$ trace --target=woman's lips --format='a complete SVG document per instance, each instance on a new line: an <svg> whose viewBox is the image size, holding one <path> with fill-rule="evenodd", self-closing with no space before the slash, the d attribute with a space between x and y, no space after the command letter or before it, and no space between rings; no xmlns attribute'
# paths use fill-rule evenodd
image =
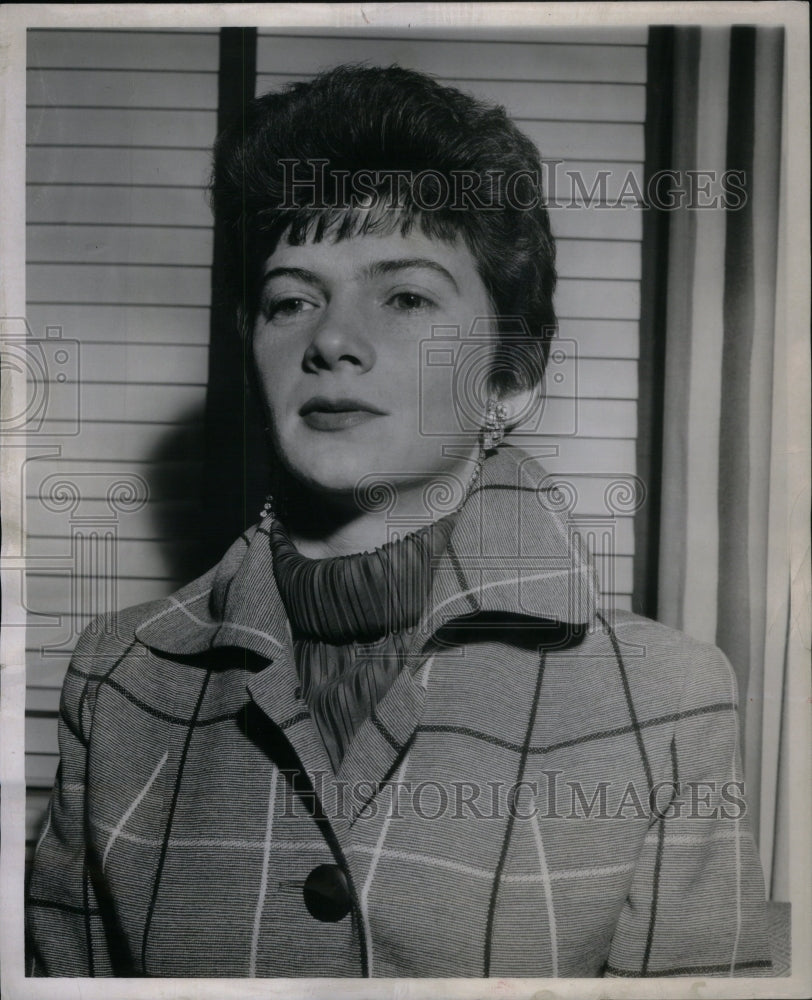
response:
<svg viewBox="0 0 812 1000"><path fill-rule="evenodd" d="M386 415L385 412L363 401L345 398L332 400L321 397L314 397L306 402L299 411L304 423L313 429L321 431L338 431L350 428L370 421L377 417Z"/></svg>
<svg viewBox="0 0 812 1000"><path fill-rule="evenodd" d="M303 417L303 422L313 429L324 431L337 431L353 427L371 420L381 415L365 410L330 411L321 411L317 410L311 412Z"/></svg>

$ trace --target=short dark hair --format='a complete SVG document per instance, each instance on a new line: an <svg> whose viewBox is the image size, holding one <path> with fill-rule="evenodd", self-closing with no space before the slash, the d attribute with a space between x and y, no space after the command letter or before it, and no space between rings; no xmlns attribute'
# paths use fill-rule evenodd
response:
<svg viewBox="0 0 812 1000"><path fill-rule="evenodd" d="M557 324L552 301L556 282L555 247L541 185L541 162L536 145L515 126L501 106L487 104L418 72L398 67L340 66L249 102L242 117L222 132L215 145L211 191L213 207L225 241L223 290L236 315L241 312L245 326L252 325L258 309L263 265L284 235L294 245L328 236L336 241L365 232L409 232L416 224L426 236L452 242L461 236L472 254L499 321L502 343L491 379L496 389L539 383ZM363 174L377 178L375 193L380 196L380 177L399 175L396 210L376 211L346 193L346 179ZM514 350L517 324L530 350ZM404 174L421 178L420 190L400 182ZM466 175L469 195L459 195L459 178ZM453 180L455 196L445 199Z"/></svg>

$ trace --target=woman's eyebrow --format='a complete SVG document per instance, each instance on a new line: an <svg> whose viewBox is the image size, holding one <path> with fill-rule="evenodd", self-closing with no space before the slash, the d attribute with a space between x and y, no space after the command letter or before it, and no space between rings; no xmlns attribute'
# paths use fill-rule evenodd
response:
<svg viewBox="0 0 812 1000"><path fill-rule="evenodd" d="M307 269L298 267L285 267L281 266L270 269L264 276L262 282L263 286L273 279L279 277L289 277L317 287L322 291L326 291L326 286L324 281L315 273Z"/></svg>
<svg viewBox="0 0 812 1000"><path fill-rule="evenodd" d="M459 294L459 286L452 274L443 266L430 258L400 258L376 261L367 266L364 270L365 275L372 278L383 275L391 274L405 269L429 269L445 278Z"/></svg>

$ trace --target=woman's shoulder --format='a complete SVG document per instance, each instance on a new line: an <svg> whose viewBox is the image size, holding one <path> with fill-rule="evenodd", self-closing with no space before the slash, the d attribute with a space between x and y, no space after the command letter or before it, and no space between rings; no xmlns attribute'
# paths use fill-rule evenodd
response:
<svg viewBox="0 0 812 1000"><path fill-rule="evenodd" d="M228 589L228 584L238 569L260 525L254 525L236 539L220 560L207 571L170 594L98 616L89 623L82 633L75 648L74 660L88 660L88 668L96 673L103 672L110 660L123 656L164 624L172 624L171 632L177 633L176 649L168 650L180 653L193 651L195 644L177 628L177 618L199 626L199 630L207 635L218 623L211 615L209 604L217 602L218 593Z"/></svg>
<svg viewBox="0 0 812 1000"><path fill-rule="evenodd" d="M629 611L617 611L612 614L598 614L597 626L592 633L593 641L608 641L618 665L625 673L630 685L645 693L656 694L668 690L679 694L682 702L698 703L728 702L735 706L737 698L735 674L725 654L712 642L700 639L685 632Z"/></svg>
<svg viewBox="0 0 812 1000"><path fill-rule="evenodd" d="M73 659L75 667L84 666L87 674L103 673L106 659L119 657L133 644L137 628L164 604L165 599L159 598L113 612L100 614L91 620L81 633L74 649Z"/></svg>
<svg viewBox="0 0 812 1000"><path fill-rule="evenodd" d="M172 668L173 656L157 655L141 638L140 632L151 623L162 619L172 609L184 606L193 594L209 594L216 567L172 594L99 615L89 622L78 638L62 685L61 708L63 717L83 734L88 733L99 690L115 675L117 684L124 677L129 693L154 690L157 696L164 681L178 672Z"/></svg>
<svg viewBox="0 0 812 1000"><path fill-rule="evenodd" d="M111 663L125 655L139 643L139 632L146 626L160 619L172 609L185 606L198 597L203 599L211 592L213 579L219 567L215 566L204 574L188 583L173 593L114 611L101 614L92 619L81 633L74 649L72 665L75 669L91 676L105 673Z"/></svg>

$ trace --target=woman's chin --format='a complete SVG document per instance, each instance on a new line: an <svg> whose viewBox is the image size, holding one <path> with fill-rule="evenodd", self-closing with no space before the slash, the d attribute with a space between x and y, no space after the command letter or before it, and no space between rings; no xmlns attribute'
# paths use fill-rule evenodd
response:
<svg viewBox="0 0 812 1000"><path fill-rule="evenodd" d="M358 490L363 490L366 481L376 478L376 474L370 471L370 463L359 460L353 461L346 455L336 455L323 460L305 465L299 462L291 464L290 469L295 480L307 495L315 502L334 503L341 506L352 503L354 497Z"/></svg>
<svg viewBox="0 0 812 1000"><path fill-rule="evenodd" d="M355 508L359 511L380 511L390 509L403 499L402 494L423 490L433 481L463 494L473 467L470 462L460 463L441 454L413 451L397 455L394 447L382 451L374 447L342 447L343 442L337 441L333 449L288 449L283 463L290 477L289 490L293 496L299 496L304 504L340 508Z"/></svg>

